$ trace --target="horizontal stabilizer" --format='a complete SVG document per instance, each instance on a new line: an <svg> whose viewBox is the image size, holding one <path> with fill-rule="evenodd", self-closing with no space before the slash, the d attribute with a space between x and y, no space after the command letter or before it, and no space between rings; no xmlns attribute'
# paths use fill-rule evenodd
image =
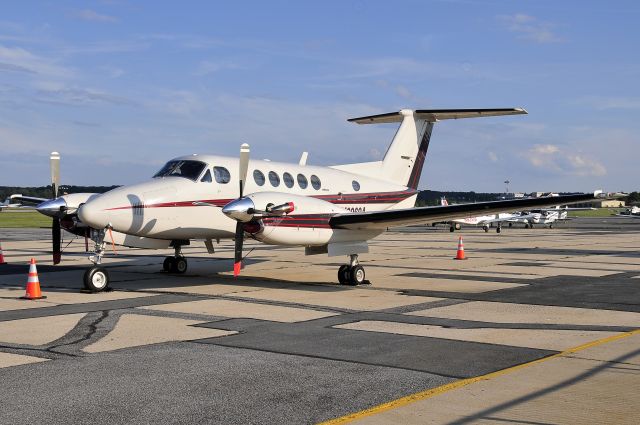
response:
<svg viewBox="0 0 640 425"><path fill-rule="evenodd" d="M522 108L495 108L493 109L433 109L417 110L413 111L415 119L422 119L429 122L435 122L443 120L482 117L527 114L526 110ZM403 111L389 113L349 119L348 121L360 124L393 123L397 123L402 121L404 117Z"/></svg>

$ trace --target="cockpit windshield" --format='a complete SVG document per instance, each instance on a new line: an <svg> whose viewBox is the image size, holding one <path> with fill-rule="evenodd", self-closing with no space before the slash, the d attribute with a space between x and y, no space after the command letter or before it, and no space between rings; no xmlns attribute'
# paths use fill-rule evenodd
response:
<svg viewBox="0 0 640 425"><path fill-rule="evenodd" d="M183 177L191 180L196 181L206 166L206 164L202 162L193 160L174 160L168 162L159 172L154 175L154 178L165 177Z"/></svg>

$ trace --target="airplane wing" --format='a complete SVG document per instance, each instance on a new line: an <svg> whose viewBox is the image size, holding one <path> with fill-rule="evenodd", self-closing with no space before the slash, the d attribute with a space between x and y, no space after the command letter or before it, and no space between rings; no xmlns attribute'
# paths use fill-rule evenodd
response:
<svg viewBox="0 0 640 425"><path fill-rule="evenodd" d="M384 229L391 226L400 226L444 221L487 214L519 210L535 207L542 207L560 204L569 204L601 199L601 191L592 193L549 197L494 201L468 204L460 204L444 206L425 207L367 212L340 214L331 217L329 223L332 228L357 229Z"/></svg>

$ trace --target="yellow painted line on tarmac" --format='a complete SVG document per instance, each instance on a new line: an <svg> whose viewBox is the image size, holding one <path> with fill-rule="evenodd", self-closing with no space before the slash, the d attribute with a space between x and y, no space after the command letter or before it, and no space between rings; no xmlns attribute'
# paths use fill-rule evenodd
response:
<svg viewBox="0 0 640 425"><path fill-rule="evenodd" d="M488 380L503 375L537 364L556 358L575 353L596 346L622 339L640 333L640 329L622 333L597 340L574 347L553 355L528 362L479 376L460 380L434 388L419 392L357 412L352 413L344 416L319 423L318 425L333 425L349 423L355 420L401 407L412 403L418 401L426 399L481 381Z"/></svg>

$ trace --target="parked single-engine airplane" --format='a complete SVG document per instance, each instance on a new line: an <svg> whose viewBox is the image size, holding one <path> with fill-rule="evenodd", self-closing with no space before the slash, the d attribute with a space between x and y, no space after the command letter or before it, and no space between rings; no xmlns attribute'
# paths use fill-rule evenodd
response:
<svg viewBox="0 0 640 425"><path fill-rule="evenodd" d="M468 109L406 110L348 120L360 124L383 123L401 123L382 161L324 167L249 159L249 145L242 145L239 159L208 155L190 155L172 159L149 181L112 190L103 194L66 195L40 204L38 209L60 219L63 227L80 232L83 226L90 226L95 244L94 266L85 272L84 285L89 289L100 292L109 285L108 271L100 265L106 244L115 232L152 246L172 246L176 253L164 261L165 270L184 274L188 261L181 255L181 248L194 238L204 240L209 252L213 252L213 240L235 238L234 275L240 274L244 237L250 237L267 244L304 246L306 255L326 253L330 256L347 255L351 260L337 270L340 284L362 284L365 280L365 272L358 260L359 254L368 252L367 241L383 233L388 227L448 220L475 215L591 200L600 193L570 195L548 199L524 199L446 206L414 208L418 184L434 124L440 120L505 115L526 114L523 108L503 109ZM138 246L125 241L125 245Z"/></svg>

